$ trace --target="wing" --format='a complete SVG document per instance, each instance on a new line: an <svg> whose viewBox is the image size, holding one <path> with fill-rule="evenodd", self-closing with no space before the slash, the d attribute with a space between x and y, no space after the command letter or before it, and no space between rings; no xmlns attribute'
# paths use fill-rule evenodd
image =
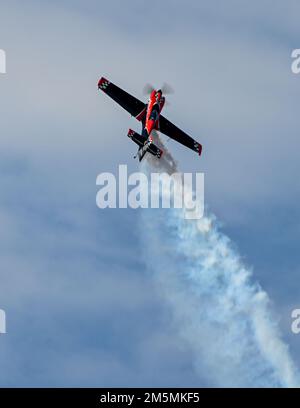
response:
<svg viewBox="0 0 300 408"><path fill-rule="evenodd" d="M138 120L142 121L146 113L146 104L115 85L108 80L103 77L98 81L98 88L100 89L109 96L133 116Z"/></svg>
<svg viewBox="0 0 300 408"><path fill-rule="evenodd" d="M164 116L160 115L159 120L159 128L158 130L173 139L185 146L195 151L200 155L201 155L202 149L202 145L189 136L184 132L164 117Z"/></svg>

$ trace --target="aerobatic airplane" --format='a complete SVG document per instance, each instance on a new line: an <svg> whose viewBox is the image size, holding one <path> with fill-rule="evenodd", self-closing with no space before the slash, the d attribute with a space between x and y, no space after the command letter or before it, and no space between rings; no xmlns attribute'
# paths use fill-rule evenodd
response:
<svg viewBox="0 0 300 408"><path fill-rule="evenodd" d="M142 133L141 135L133 130L129 129L128 133L128 137L134 141L139 146L138 151L134 158L138 157L141 162L147 151L158 158L162 157L163 151L153 143L153 138L152 131L157 130L196 152L201 156L202 145L189 136L161 115L161 112L165 103L165 98L161 89L157 90L150 88L150 96L147 104L144 103L112 83L103 77L98 81L98 87L126 110L139 121L142 123Z"/></svg>

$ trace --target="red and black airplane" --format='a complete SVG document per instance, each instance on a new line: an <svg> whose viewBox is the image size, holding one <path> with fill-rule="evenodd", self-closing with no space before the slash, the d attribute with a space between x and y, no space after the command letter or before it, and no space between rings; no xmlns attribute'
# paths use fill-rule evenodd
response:
<svg viewBox="0 0 300 408"><path fill-rule="evenodd" d="M202 145L189 136L160 114L165 103L165 98L161 89L158 90L152 89L150 95L148 103L146 104L129 94L103 77L98 81L98 89L100 89L113 99L139 121L142 122L142 133L141 135L133 130L129 129L128 133L128 137L132 139L139 147L136 157L138 157L140 162L146 153L146 151L159 158L163 155L163 151L154 144L153 141L152 131L157 130L161 132L187 147L195 151L201 156Z"/></svg>

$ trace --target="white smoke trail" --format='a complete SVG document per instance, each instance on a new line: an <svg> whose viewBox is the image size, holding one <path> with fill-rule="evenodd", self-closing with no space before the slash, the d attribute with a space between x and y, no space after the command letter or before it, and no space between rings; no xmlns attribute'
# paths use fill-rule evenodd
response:
<svg viewBox="0 0 300 408"><path fill-rule="evenodd" d="M259 285L252 282L252 273L243 264L228 238L219 231L216 218L209 213L199 220L187 220L184 216L184 210L162 210L155 209L142 211L142 235L145 240L145 250L149 267L154 274L164 297L171 307L176 329L195 355L195 368L215 386L260 387L300 387L299 375L289 353L288 346L282 341L277 324L270 310L270 301L266 292L261 289ZM149 157L142 166L146 173L155 170L171 174L177 171L176 164L167 149L163 146L164 156L160 161Z"/></svg>

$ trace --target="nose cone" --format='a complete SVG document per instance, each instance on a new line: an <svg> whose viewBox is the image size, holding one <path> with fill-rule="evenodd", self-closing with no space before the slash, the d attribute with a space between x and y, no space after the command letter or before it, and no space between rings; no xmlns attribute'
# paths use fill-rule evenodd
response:
<svg viewBox="0 0 300 408"><path fill-rule="evenodd" d="M162 96L162 91L160 88L157 92L157 96L158 100L161 100Z"/></svg>

